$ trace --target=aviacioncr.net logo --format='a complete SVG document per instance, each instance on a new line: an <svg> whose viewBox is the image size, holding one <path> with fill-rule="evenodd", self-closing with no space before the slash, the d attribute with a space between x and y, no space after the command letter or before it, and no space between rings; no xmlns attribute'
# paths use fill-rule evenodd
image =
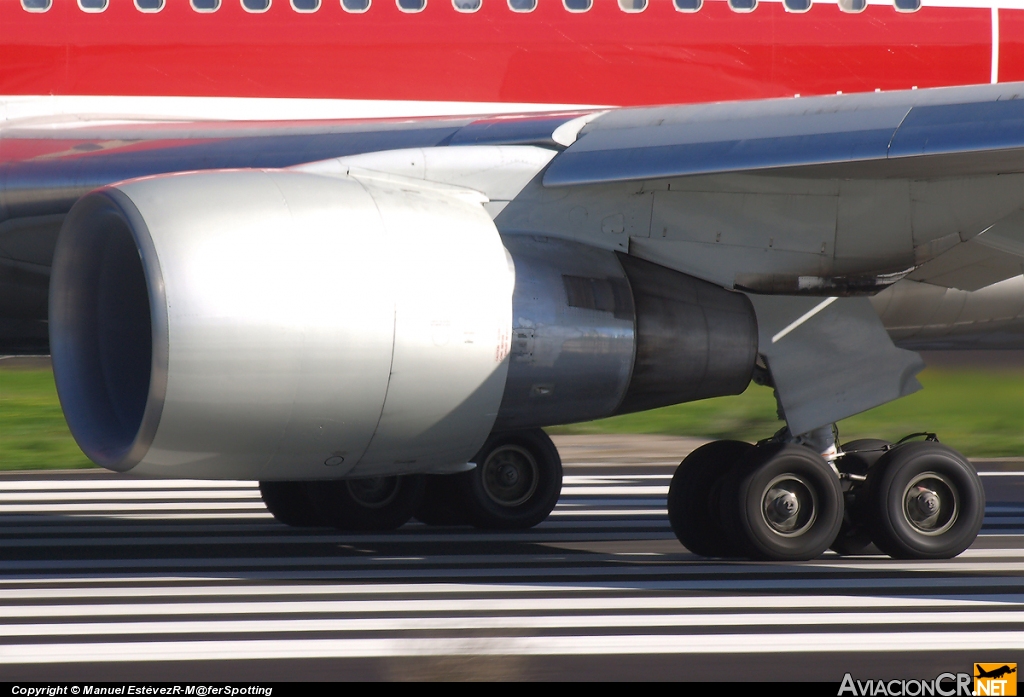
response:
<svg viewBox="0 0 1024 697"><path fill-rule="evenodd" d="M943 673L931 680L855 680L850 673L845 673L837 696L849 695L856 697L969 697L973 696L972 685L972 675L968 673Z"/></svg>
<svg viewBox="0 0 1024 697"><path fill-rule="evenodd" d="M974 694L980 697L996 696L1005 697L1012 697L1017 695L1017 663L974 663Z"/></svg>

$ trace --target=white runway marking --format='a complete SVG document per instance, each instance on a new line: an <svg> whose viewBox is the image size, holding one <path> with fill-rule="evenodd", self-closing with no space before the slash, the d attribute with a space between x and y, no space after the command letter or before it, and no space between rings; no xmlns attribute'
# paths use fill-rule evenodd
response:
<svg viewBox="0 0 1024 697"><path fill-rule="evenodd" d="M432 656L691 655L993 650L1020 650L1024 638L1024 505L990 505L981 542L953 561L903 562L880 557L842 558L831 553L813 562L789 564L702 560L689 554L672 536L664 508L671 474L617 474L565 476L563 496L551 519L531 531L490 532L412 524L393 534L286 529L266 513L254 482L165 482L46 476L0 482L0 665Z"/></svg>
<svg viewBox="0 0 1024 697"><path fill-rule="evenodd" d="M157 642L33 644L0 646L0 663L52 663L232 660L470 655L615 655L648 654L787 653L882 652L901 651L913 644L918 651L1019 650L1024 644L1024 632L991 632L973 635L956 632L888 632L867 634L831 633L779 635L769 642L757 634L683 635L571 635L567 636L432 638L387 638Z"/></svg>
<svg viewBox="0 0 1024 697"><path fill-rule="evenodd" d="M522 616L361 618L289 620L239 620L37 624L16 624L0 628L0 637L148 635L176 634L269 633L435 631L538 629L612 629L749 627L754 629L770 627L856 625L896 625L905 628L921 625L954 623L991 624L1019 624L1024 622L1024 609L1013 612L955 612L939 614L904 613L823 613L809 614L787 613L753 614L561 615Z"/></svg>

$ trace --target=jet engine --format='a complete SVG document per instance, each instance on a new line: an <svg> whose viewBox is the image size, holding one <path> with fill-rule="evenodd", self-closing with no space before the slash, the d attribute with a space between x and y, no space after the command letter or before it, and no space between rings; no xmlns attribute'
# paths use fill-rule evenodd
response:
<svg viewBox="0 0 1024 697"><path fill-rule="evenodd" d="M494 226L478 202L399 187L296 172L247 170L197 173L134 180L90 193L76 204L65 221L54 257L50 304L51 350L59 396L73 435L88 457L107 468L156 475L212 478L311 479L443 470L464 465L490 433L504 389L511 324L512 266Z"/></svg>
<svg viewBox="0 0 1024 697"><path fill-rule="evenodd" d="M500 233L472 192L367 178L333 177L295 171L241 170L182 174L133 180L97 190L77 202L64 223L53 263L50 303L51 350L59 396L73 434L88 457L110 469L160 476L295 481L461 471L493 432L506 432L584 420L743 391L750 380L757 352L757 327L747 297L634 257L560 239Z"/></svg>

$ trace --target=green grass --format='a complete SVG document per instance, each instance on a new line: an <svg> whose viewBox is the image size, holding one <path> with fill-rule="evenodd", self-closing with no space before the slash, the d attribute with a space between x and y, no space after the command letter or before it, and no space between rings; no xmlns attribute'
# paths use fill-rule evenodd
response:
<svg viewBox="0 0 1024 697"><path fill-rule="evenodd" d="M919 376L926 390L839 423L843 441L861 437L879 437L893 440L916 431L935 431L942 441L970 456L1024 456L1024 368L947 368L926 370ZM0 470L89 467L90 463L72 439L59 406L50 370L0 368ZM584 423L548 429L552 433L654 433L716 438L737 438L752 441L771 435L780 425L775 416L775 404L770 390L752 385L743 394Z"/></svg>
<svg viewBox="0 0 1024 697"><path fill-rule="evenodd" d="M0 369L0 469L7 470L29 469L57 469L89 467L93 466L73 440L60 408L51 371L42 369Z"/></svg>
<svg viewBox="0 0 1024 697"><path fill-rule="evenodd" d="M941 441L970 456L1024 456L1024 368L947 368L925 370L918 376L925 390L842 421L839 425L842 442L865 437L895 440L911 433L923 431L936 432ZM742 395L718 398L585 423L546 429L553 434L620 433L652 433L754 441L772 435L782 425L776 418L776 408L771 389L751 385Z"/></svg>

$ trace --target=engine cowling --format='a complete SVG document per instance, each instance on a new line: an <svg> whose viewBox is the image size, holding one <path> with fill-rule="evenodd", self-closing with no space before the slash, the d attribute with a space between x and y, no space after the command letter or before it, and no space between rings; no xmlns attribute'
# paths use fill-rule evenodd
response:
<svg viewBox="0 0 1024 697"><path fill-rule="evenodd" d="M53 264L50 306L51 348L58 393L73 434L87 456L105 467L154 475L217 478L312 479L462 468L491 430L505 386L514 272L494 225L478 203L397 186L295 172L246 170L187 174L134 180L93 192L75 204L62 229Z"/></svg>

